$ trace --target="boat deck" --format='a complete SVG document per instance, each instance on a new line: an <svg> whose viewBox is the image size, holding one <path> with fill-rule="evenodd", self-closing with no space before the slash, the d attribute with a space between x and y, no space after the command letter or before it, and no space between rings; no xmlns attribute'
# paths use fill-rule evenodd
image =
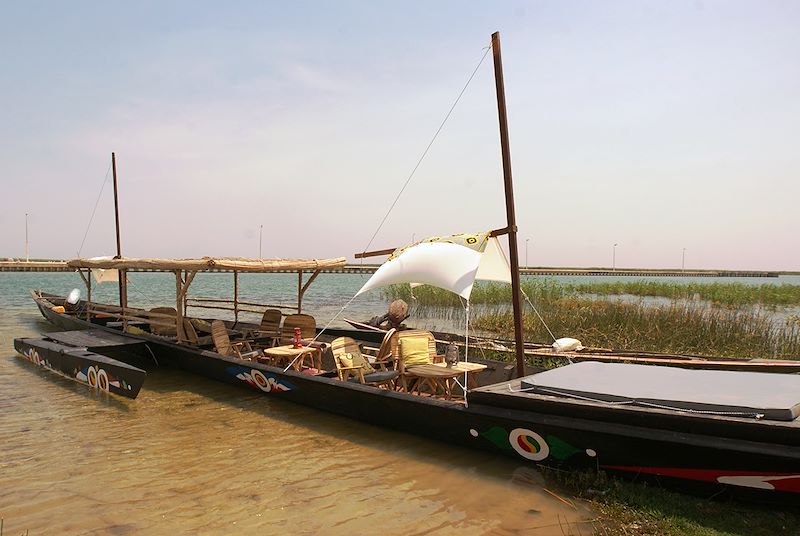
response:
<svg viewBox="0 0 800 536"><path fill-rule="evenodd" d="M53 340L67 345L76 347L97 348L117 346L125 346L135 344L144 344L141 340L130 337L123 334L117 334L97 329L99 330L84 330L57 332L46 333L46 337Z"/></svg>
<svg viewBox="0 0 800 536"><path fill-rule="evenodd" d="M529 410L544 410L557 406L586 407L601 408L622 414L649 413L656 415L681 415L703 419L743 421L780 427L800 428L800 376L775 374L721 371L699 371L662 367L584 362L516 379L474 389L470 398L471 402L494 406L501 405Z"/></svg>

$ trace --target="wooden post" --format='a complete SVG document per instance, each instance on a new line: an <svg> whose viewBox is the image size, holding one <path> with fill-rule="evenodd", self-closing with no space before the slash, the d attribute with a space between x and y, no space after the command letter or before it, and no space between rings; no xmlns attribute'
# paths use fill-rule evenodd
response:
<svg viewBox="0 0 800 536"><path fill-rule="evenodd" d="M86 285L87 283L87 292L86 313L86 317L87 321L91 321L91 315L90 308L91 310L92 288L91 278L92 276L90 268L87 272Z"/></svg>
<svg viewBox="0 0 800 536"><path fill-rule="evenodd" d="M183 295L184 291L183 289L182 270L175 270L176 282L176 334L178 342L182 342L186 340L186 338L183 327Z"/></svg>
<svg viewBox="0 0 800 536"><path fill-rule="evenodd" d="M86 286L87 290L86 316L86 320L90 322L91 296L91 269L87 269L86 275L84 275L82 268L78 268L77 271Z"/></svg>
<svg viewBox="0 0 800 536"><path fill-rule="evenodd" d="M499 122L505 192L512 285L512 300L514 316L514 327L517 364L516 368L517 378L525 375L525 360L522 327L521 291L517 242L517 231L515 217L515 210L508 131L499 31L492 34L492 35L492 42Z"/></svg>
<svg viewBox="0 0 800 536"><path fill-rule="evenodd" d="M233 272L234 276L234 313L235 319L234 326L238 325L238 317L239 313L238 300L238 271L234 270Z"/></svg>
<svg viewBox="0 0 800 536"><path fill-rule="evenodd" d="M319 269L314 271L308 280L303 285L302 280L302 273L300 279L300 286L298 294L298 313L302 312L301 311L301 306L303 298L305 293L309 287L321 272Z"/></svg>
<svg viewBox="0 0 800 536"><path fill-rule="evenodd" d="M298 271L298 286L297 309L298 314L302 312L303 285L303 271Z"/></svg>

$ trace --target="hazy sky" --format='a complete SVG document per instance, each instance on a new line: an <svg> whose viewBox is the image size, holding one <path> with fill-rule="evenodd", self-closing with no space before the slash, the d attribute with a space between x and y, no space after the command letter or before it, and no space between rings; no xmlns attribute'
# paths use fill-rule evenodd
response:
<svg viewBox="0 0 800 536"><path fill-rule="evenodd" d="M263 257L349 257L364 248L496 31L501 31L522 262L538 266L610 266L614 242L617 267L679 267L686 247L686 268L800 270L800 1L413 2L397 2L3 2L0 20L0 227L0 257L24 257L25 212L28 216L31 258L71 258L77 255L115 150L120 181L123 252L126 256L259 256L259 225L263 225ZM395 247L423 237L504 227L505 216L492 66L490 54L370 249ZM114 254L113 195L109 177L80 255Z"/></svg>

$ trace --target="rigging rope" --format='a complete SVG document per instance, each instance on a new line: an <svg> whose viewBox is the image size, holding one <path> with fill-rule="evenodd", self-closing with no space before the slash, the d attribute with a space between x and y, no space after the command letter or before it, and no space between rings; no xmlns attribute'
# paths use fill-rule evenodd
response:
<svg viewBox="0 0 800 536"><path fill-rule="evenodd" d="M546 329L552 338L554 342L557 340L547 324L530 299L521 287L520 291L525 298L527 302L531 307Z"/></svg>
<svg viewBox="0 0 800 536"><path fill-rule="evenodd" d="M369 241L362 251L366 252L369 249L377 235L380 231L394 208L432 146L471 82L491 49L491 47L486 47L483 55L462 89L455 100L441 123L400 190Z"/></svg>
<svg viewBox="0 0 800 536"><path fill-rule="evenodd" d="M80 258L82 249L84 245L94 217L106 183L108 182L109 173L111 172L112 164L109 162L109 166L103 181L93 210L84 235L83 239L79 248L77 251L77 257Z"/></svg>

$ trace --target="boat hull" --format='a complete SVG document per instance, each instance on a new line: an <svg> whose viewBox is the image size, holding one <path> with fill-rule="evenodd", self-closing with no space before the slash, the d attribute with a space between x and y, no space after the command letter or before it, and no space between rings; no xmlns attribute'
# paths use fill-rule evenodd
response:
<svg viewBox="0 0 800 536"><path fill-rule="evenodd" d="M20 355L37 366L95 389L134 399L137 397L146 377L146 372L141 369L94 352L90 352L85 348L70 347L50 340L29 338L19 338L14 340L15 348Z"/></svg>
<svg viewBox="0 0 800 536"><path fill-rule="evenodd" d="M150 347L159 363L314 408L379 426L443 441L447 443L510 456L521 462L564 467L602 468L617 473L655 476L669 480L686 480L722 487L747 488L779 495L800 493L800 429L795 423L775 425L753 420L710 418L673 412L637 410L618 411L601 405L572 404L553 400L533 405L514 403L480 394L470 395L468 404L412 395L339 380L331 375L310 375L243 360L145 335L139 335ZM42 300L36 302L45 317L56 325L70 329L99 327L82 319L56 312Z"/></svg>

